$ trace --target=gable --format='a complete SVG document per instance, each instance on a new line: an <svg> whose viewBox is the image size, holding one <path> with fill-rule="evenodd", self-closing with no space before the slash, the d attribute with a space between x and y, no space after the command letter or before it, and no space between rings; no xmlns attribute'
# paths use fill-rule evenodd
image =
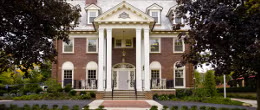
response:
<svg viewBox="0 0 260 110"><path fill-rule="evenodd" d="M136 8L124 1L107 11L101 15L94 19L94 22L100 24L98 23L107 22L131 22L148 23L154 23L154 19L148 15Z"/></svg>

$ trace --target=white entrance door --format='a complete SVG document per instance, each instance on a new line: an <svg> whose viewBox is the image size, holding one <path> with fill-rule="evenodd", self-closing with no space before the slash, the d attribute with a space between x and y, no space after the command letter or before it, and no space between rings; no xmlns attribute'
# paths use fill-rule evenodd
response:
<svg viewBox="0 0 260 110"><path fill-rule="evenodd" d="M128 84L129 80L128 82L129 71L118 71L119 80L118 83L119 85L118 89L121 90L128 90L129 88L128 89Z"/></svg>

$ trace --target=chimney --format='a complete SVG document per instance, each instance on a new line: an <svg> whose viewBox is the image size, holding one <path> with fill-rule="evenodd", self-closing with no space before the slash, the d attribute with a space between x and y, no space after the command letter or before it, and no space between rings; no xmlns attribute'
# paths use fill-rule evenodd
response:
<svg viewBox="0 0 260 110"><path fill-rule="evenodd" d="M97 0L86 0L86 4L96 4L97 2Z"/></svg>

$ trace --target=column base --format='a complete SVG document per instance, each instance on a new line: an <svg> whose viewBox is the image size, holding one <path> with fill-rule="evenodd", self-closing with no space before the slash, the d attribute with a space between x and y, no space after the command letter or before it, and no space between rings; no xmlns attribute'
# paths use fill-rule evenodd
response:
<svg viewBox="0 0 260 110"><path fill-rule="evenodd" d="M111 88L107 88L106 91L112 91L112 89Z"/></svg>

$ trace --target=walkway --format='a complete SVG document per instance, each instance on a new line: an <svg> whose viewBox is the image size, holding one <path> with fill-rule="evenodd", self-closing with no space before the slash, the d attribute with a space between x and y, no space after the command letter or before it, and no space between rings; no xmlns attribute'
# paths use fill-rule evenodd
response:
<svg viewBox="0 0 260 110"><path fill-rule="evenodd" d="M231 100L234 100L244 102L252 105L252 107L257 107L257 100L243 99L235 98L231 98Z"/></svg>

